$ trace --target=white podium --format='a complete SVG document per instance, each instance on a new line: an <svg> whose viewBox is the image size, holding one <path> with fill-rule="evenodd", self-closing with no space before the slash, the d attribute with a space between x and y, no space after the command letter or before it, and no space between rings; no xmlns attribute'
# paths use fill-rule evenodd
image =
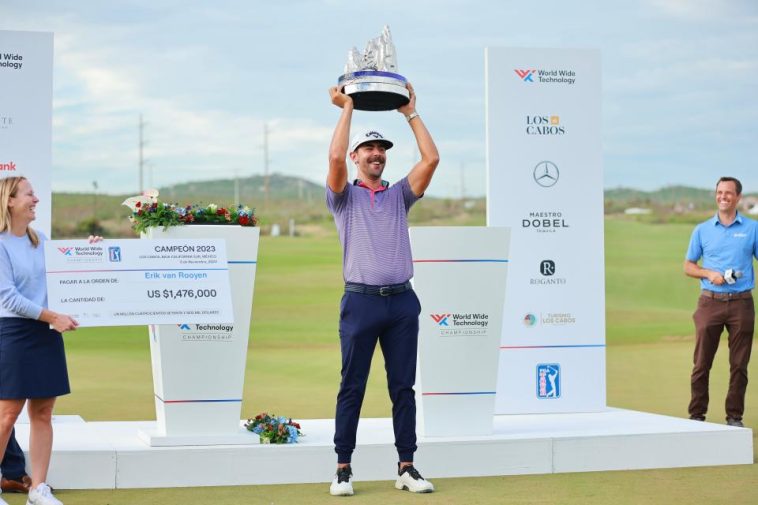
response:
<svg viewBox="0 0 758 505"><path fill-rule="evenodd" d="M508 265L507 253L510 245L510 228L496 227L418 227L409 229L414 261L414 288L421 302L420 328L416 388L418 433L428 436L492 435L498 369L499 347Z"/></svg>
<svg viewBox="0 0 758 505"><path fill-rule="evenodd" d="M142 238L154 239L195 238L225 239L227 252L234 318L234 322L227 324L189 324L179 321L173 325L150 325L149 332L156 409L157 427L154 431L140 431L139 437L151 446L242 444L259 443L258 437L240 426L241 408L259 238L259 228L228 225L187 225L165 229L152 227Z"/></svg>

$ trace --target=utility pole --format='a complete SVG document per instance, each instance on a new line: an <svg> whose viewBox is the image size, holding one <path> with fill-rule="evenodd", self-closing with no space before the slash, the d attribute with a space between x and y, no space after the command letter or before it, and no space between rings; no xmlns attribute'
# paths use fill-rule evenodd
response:
<svg viewBox="0 0 758 505"><path fill-rule="evenodd" d="M461 161L460 166L460 181L461 195L460 197L462 201L464 201L466 197L465 182L465 162Z"/></svg>
<svg viewBox="0 0 758 505"><path fill-rule="evenodd" d="M268 124L264 121L263 128L264 126L263 135L264 133L263 142L264 180L264 209L268 210L269 204L269 163L268 140Z"/></svg>
<svg viewBox="0 0 758 505"><path fill-rule="evenodd" d="M92 182L93 190L93 216L90 233L93 235L97 235L98 222L97 217L97 208L98 200L97 196L98 186L97 180Z"/></svg>
<svg viewBox="0 0 758 505"><path fill-rule="evenodd" d="M144 152L144 148L145 144L144 139L144 123L142 114L140 114L138 128L139 126L139 193L142 194L144 190L144 169L145 165Z"/></svg>

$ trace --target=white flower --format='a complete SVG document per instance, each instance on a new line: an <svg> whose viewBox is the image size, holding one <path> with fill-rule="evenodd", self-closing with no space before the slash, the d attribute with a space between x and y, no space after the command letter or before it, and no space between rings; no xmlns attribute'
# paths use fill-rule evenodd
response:
<svg viewBox="0 0 758 505"><path fill-rule="evenodd" d="M156 202L158 198L159 194L159 190L152 188L143 191L143 196L149 198L152 202Z"/></svg>
<svg viewBox="0 0 758 505"><path fill-rule="evenodd" d="M133 211L131 212L136 212L138 208L137 203L141 203L139 207L144 207L150 204L151 202L150 198L142 195L132 197L128 198L121 204L128 207Z"/></svg>
<svg viewBox="0 0 758 505"><path fill-rule="evenodd" d="M215 204L209 204L207 208L211 213L216 213L218 206Z"/></svg>

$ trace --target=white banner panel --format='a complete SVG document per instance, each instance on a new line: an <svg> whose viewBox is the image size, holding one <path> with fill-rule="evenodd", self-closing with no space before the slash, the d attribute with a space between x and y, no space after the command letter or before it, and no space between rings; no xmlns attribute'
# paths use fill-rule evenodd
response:
<svg viewBox="0 0 758 505"><path fill-rule="evenodd" d="M601 124L600 52L591 50L522 49L490 48L486 49L487 149L488 178L487 197L487 225L512 227L510 261L501 342L497 402L497 413L572 412L595 411L605 409L605 326L603 224L603 180L601 150Z"/></svg>
<svg viewBox="0 0 758 505"><path fill-rule="evenodd" d="M510 229L498 227L414 227L409 230L414 261L413 285L421 304L417 375L416 386L418 429L422 436L487 435L492 433L497 378L502 311L508 267L508 251ZM461 412L465 412L465 422L461 422Z"/></svg>
<svg viewBox="0 0 758 505"><path fill-rule="evenodd" d="M0 31L0 177L15 176L24 176L28 178L40 200L36 210L37 218L33 226L50 237L51 231L51 161L52 113L53 33L38 32Z"/></svg>

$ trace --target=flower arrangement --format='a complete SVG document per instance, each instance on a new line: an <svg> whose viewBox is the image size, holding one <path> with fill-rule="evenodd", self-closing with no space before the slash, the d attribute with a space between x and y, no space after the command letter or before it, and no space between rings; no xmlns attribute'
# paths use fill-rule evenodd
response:
<svg viewBox="0 0 758 505"><path fill-rule="evenodd" d="M246 429L259 435L260 439L260 443L282 444L289 443L297 443L300 436L304 436L300 430L301 426L292 420L282 416L271 415L264 412L247 421L245 424Z"/></svg>
<svg viewBox="0 0 758 505"><path fill-rule="evenodd" d="M215 204L211 204L204 206L195 205L179 206L178 204L161 202L158 198L159 194L158 190L153 189L145 191L140 195L128 198L122 203L131 209L133 213L129 217L133 227L139 234L151 227L161 227L165 229L169 227L187 224L231 224L245 226L256 226L258 221L253 209L247 206L239 205L235 208L221 207Z"/></svg>

